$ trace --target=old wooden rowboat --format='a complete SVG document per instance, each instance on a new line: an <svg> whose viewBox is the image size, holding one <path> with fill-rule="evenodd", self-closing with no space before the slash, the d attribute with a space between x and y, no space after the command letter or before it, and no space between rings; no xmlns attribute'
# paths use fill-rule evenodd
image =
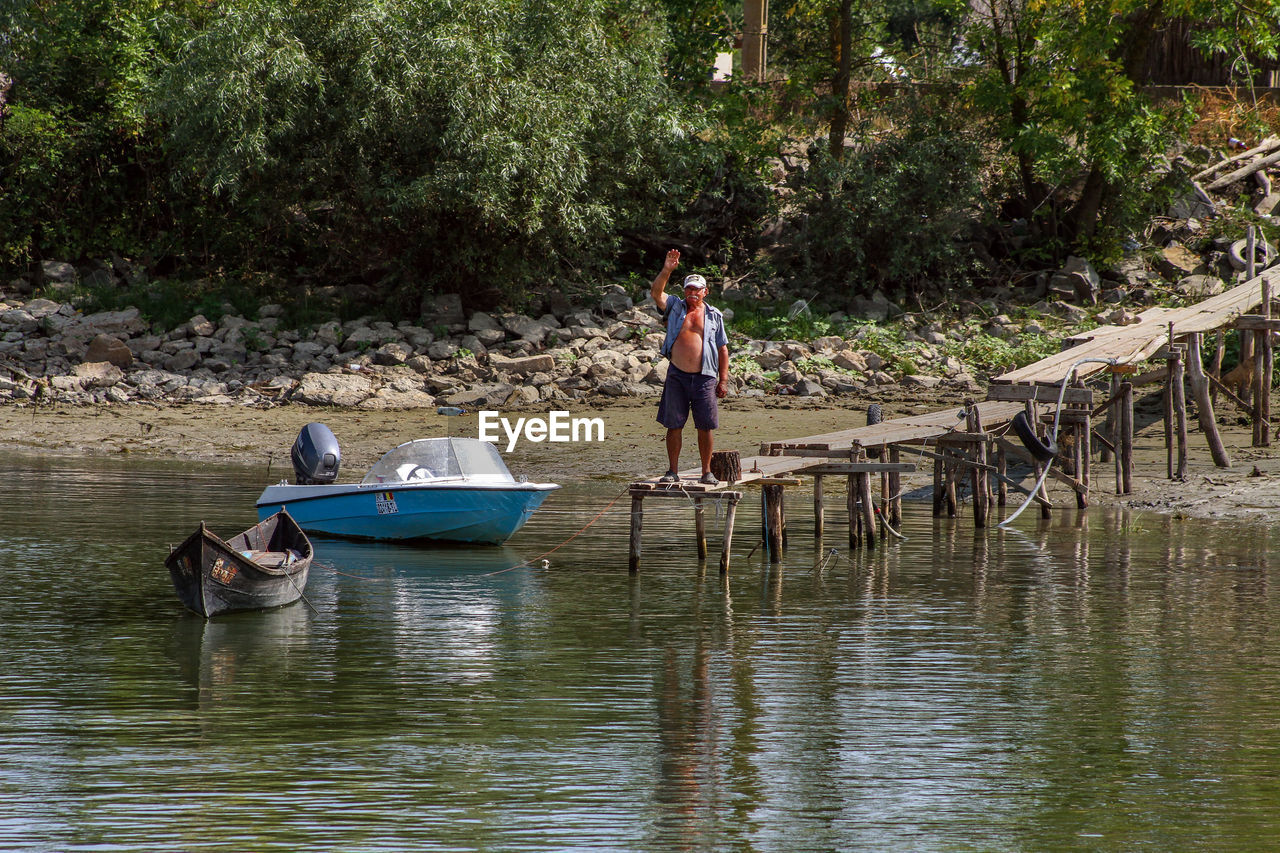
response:
<svg viewBox="0 0 1280 853"><path fill-rule="evenodd" d="M292 603L300 598L306 583L313 555L312 543L287 511L280 511L227 541L215 536L202 521L199 529L173 550L165 562L179 598L186 607L207 618L230 611L270 608Z"/></svg>

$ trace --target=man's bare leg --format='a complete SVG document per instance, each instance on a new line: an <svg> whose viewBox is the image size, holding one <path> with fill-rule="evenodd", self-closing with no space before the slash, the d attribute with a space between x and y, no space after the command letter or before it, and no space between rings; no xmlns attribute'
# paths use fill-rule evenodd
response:
<svg viewBox="0 0 1280 853"><path fill-rule="evenodd" d="M713 449L713 435L711 430L706 430L698 429L697 433L698 449L700 457L702 472L704 475L710 471L711 460Z"/></svg>
<svg viewBox="0 0 1280 853"><path fill-rule="evenodd" d="M682 445L682 429L668 429L666 436L666 445L669 461L669 470L679 473L678 461Z"/></svg>

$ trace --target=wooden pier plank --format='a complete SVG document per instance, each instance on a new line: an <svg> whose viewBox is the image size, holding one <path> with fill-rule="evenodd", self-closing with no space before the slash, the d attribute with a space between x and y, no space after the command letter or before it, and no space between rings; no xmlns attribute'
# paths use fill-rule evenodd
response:
<svg viewBox="0 0 1280 853"><path fill-rule="evenodd" d="M764 446L783 454L791 449L847 451L855 447L864 447L935 440L952 432L961 431L964 425L964 411L958 408L886 420L878 424L851 428L834 432L794 439L766 442ZM977 403L984 423L991 427L997 427L1010 421L1023 407L1022 403L990 400Z"/></svg>

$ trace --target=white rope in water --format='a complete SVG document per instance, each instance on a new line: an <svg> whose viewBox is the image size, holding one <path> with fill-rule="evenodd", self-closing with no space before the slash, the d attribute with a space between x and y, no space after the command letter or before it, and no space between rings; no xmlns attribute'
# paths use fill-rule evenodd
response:
<svg viewBox="0 0 1280 853"><path fill-rule="evenodd" d="M1109 358L1087 357L1073 363L1061 381L1049 443L1056 444L1060 420L1060 416L1065 395L1065 389L1079 366L1086 363L1105 363L1113 366L1118 363L1117 359ZM1045 463L1043 471L1032 489L1022 504L1013 514L997 525L998 528L1005 528L1020 516L1025 509L1029 506L1039 493L1048 475L1054 460L1050 459Z"/></svg>

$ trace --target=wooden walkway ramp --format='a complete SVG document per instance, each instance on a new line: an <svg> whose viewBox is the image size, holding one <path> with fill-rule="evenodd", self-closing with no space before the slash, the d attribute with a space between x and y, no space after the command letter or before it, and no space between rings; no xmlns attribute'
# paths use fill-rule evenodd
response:
<svg viewBox="0 0 1280 853"><path fill-rule="evenodd" d="M1262 306L1264 288L1270 287L1272 293L1280 292L1280 271L1265 271L1261 275L1195 305L1179 308L1151 308L1138 315L1138 323L1122 326L1102 326L1067 340L1068 348L1053 356L993 378L992 383L1060 383L1071 365L1083 358L1114 359L1118 365L1132 365L1153 358L1165 347L1181 338L1225 328ZM1109 370L1108 365L1096 362L1079 366L1075 375L1082 379Z"/></svg>

